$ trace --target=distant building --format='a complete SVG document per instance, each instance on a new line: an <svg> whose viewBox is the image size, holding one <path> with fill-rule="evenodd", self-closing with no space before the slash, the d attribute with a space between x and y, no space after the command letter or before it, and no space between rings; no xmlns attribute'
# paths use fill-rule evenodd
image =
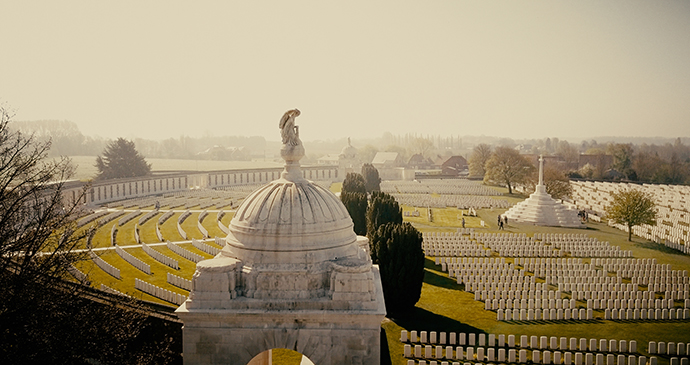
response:
<svg viewBox="0 0 690 365"><path fill-rule="evenodd" d="M398 152L378 152L372 161L372 165L378 169L395 168L402 167L404 166L404 162Z"/></svg>
<svg viewBox="0 0 690 365"><path fill-rule="evenodd" d="M372 161L372 165L377 169L382 180L410 180L414 179L414 170L412 169L407 170L405 167L405 162L397 152L378 152Z"/></svg>
<svg viewBox="0 0 690 365"><path fill-rule="evenodd" d="M430 159L425 157L421 154L415 154L410 157L406 166L411 169L422 170L426 170L434 168L434 162Z"/></svg>
<svg viewBox="0 0 690 365"><path fill-rule="evenodd" d="M455 155L447 158L441 165L441 175L460 176L469 176L469 166L467 161L464 157L459 155Z"/></svg>
<svg viewBox="0 0 690 365"><path fill-rule="evenodd" d="M320 165L331 165L335 166L339 165L340 161L340 154L328 154L324 156L323 156L317 160L317 164Z"/></svg>
<svg viewBox="0 0 690 365"><path fill-rule="evenodd" d="M226 147L215 145L201 152L197 153L197 157L202 159L224 161L243 161L250 160L250 153L248 149L244 147Z"/></svg>
<svg viewBox="0 0 690 365"><path fill-rule="evenodd" d="M362 164L358 157L357 149L351 145L349 137L348 139L348 143L342 150L340 154L328 154L318 159L317 164L321 166L338 166L338 180L343 180L347 173L352 172L360 172Z"/></svg>

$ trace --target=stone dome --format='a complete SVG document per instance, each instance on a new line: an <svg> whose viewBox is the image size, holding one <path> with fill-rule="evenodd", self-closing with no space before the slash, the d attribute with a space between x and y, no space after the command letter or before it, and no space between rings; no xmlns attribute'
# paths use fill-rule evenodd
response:
<svg viewBox="0 0 690 365"><path fill-rule="evenodd" d="M230 224L223 255L253 264L315 264L340 258L357 256L357 237L353 230L353 223L347 210L338 197L328 190L303 178L298 161L304 154L302 144L295 146L285 145L280 153L286 161L285 170L279 179L259 188L248 196L238 209Z"/></svg>
<svg viewBox="0 0 690 365"><path fill-rule="evenodd" d="M341 151L340 157L341 156L346 159L353 159L356 157L357 153L357 149L351 145L350 138L348 138L348 143Z"/></svg>
<svg viewBox="0 0 690 365"><path fill-rule="evenodd" d="M284 178L280 178L258 189L248 196L238 209L229 226L230 232L226 240L227 246L233 257L247 262L268 263L313 263L321 261L330 260L350 254L348 247L357 241L349 214L343 204L333 193L305 179L294 181Z"/></svg>

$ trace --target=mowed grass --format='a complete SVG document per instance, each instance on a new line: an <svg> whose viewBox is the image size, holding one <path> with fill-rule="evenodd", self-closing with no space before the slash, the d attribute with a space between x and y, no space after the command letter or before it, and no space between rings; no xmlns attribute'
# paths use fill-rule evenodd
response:
<svg viewBox="0 0 690 365"><path fill-rule="evenodd" d="M106 261L120 270L121 276L120 281L106 273L89 260L75 263L75 266L83 272L88 273L94 287L98 287L102 284L132 296L146 300L171 306L174 305L144 293L134 288L135 277L160 287L187 296L187 291L167 283L167 272L190 280L195 270L197 264L180 256L161 244L155 231L159 217L166 212L162 211L139 227L140 237L142 242L150 245L155 250L179 262L179 270L173 269L157 261L150 256L141 248L131 247L137 245L134 235L134 228L140 218L145 212L123 225L118 227L116 238L118 245L123 246L126 251L151 266L151 275L144 273L125 261L113 250L97 251L98 255ZM118 218L99 228L94 235L93 248L111 247L110 236L112 227L118 225ZM183 240L177 229L177 220L182 213L181 211L176 213L161 226L163 237L167 240L178 241ZM197 223L199 212L195 212L186 219L182 226L188 234L188 238L202 239L202 235L198 228ZM211 237L226 237L217 223L217 212L209 212L203 223ZM178 245L187 250L200 255L206 259L213 257L193 247L191 243ZM220 221L227 226L235 213L228 210ZM209 245L221 249L222 247L218 245L212 239L205 242Z"/></svg>
<svg viewBox="0 0 690 365"><path fill-rule="evenodd" d="M474 300L474 293L467 292L436 265L432 257L428 257L425 266L425 276L421 297L413 312L398 318L386 318L382 324L386 337L392 365L404 365L408 362L403 357L403 344L399 341L401 329L423 331L508 334L523 335L627 340L637 340L639 353L650 356L647 352L648 341L680 342L690 343L690 320L651 321L603 320L603 311L595 311L595 317L601 318L589 321L538 321L534 322L518 321L496 321L496 312L484 310L483 302ZM478 218L485 221L487 228L476 228L481 232L508 233L524 233L531 237L536 233L586 234L626 250L631 250L634 258L656 258L658 264L670 264L673 270L690 270L690 256L683 255L662 245L637 237L632 242L628 242L626 233L601 223L589 222L586 229L574 229L536 226L510 222L504 231L498 231L496 222L498 214L504 213L505 209L484 209L478 211ZM436 229L428 222L414 223L422 231L448 231L448 229ZM668 364L668 357L656 355L660 364ZM682 301L676 301L676 308L682 306ZM449 207L448 215L456 213ZM578 306L583 307L585 303L578 301ZM507 258L506 262L511 262L513 258Z"/></svg>
<svg viewBox="0 0 690 365"><path fill-rule="evenodd" d="M646 355L648 341L690 342L690 321L684 320L662 321L634 321L597 319L589 321L574 321L498 322L494 311L485 311L483 302L475 301L473 293L465 292L463 286L458 284L433 263L433 258L429 257L426 262L426 273L420 300L411 314L394 318L386 318L382 324L391 363L404 365L408 362L403 357L403 345L399 340L401 329L422 331L483 333L527 335L627 340L637 340L638 352ZM670 264L673 270L690 270L690 257L680 254L661 245L636 237L633 242L627 242L627 234L603 223L588 222L585 229L573 229L536 226L509 222L504 231L497 230L496 217L506 209L481 209L476 217L465 217L465 226L481 232L510 233L524 233L531 237L535 233L563 233L584 234L633 252L634 258L655 258L659 264ZM112 250L102 254L103 258L121 270L122 280L115 279L92 265L77 263L78 267L84 271L90 271L94 285L102 283L116 289L143 299L174 306L134 289L134 277L188 296L187 292L166 283L166 271L191 280L196 264L178 256L164 246L154 246L155 249L179 261L180 270L174 270L153 260L139 248L127 249L130 253L150 264L154 275L147 275L127 263ZM437 209L432 207L432 220L429 221L427 208L403 206L403 212L420 211L419 217L403 217L423 232L438 231L453 232L460 228L463 211L453 208ZM181 210L166 221L161 227L165 240L182 241L176 226ZM110 229L117 220L99 228L94 239L94 247L110 246ZM149 243L159 242L154 232L157 216L139 228L143 241ZM182 225L190 237L201 238L197 225L198 213L194 213ZM297 364L298 354L285 351L274 351L274 359L281 364ZM202 223L212 236L224 236L217 225L215 212L208 215ZM133 222L121 226L118 235L118 242L125 242L130 236L133 243ZM524 195L497 196L513 203L523 200ZM208 258L211 256L202 252L188 244L181 244L184 248ZM221 221L226 226L230 223L233 213L228 211ZM664 365L668 363L668 358L659 356L659 364ZM602 311L595 311L595 316L602 317ZM340 188L331 186L331 190L337 192ZM213 241L206 244L218 247Z"/></svg>

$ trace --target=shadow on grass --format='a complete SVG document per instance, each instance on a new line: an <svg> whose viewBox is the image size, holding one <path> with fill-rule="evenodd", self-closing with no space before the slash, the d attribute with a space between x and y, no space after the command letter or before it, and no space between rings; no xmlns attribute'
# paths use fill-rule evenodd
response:
<svg viewBox="0 0 690 365"><path fill-rule="evenodd" d="M416 307L412 310L403 314L399 314L394 318L389 318L394 322L401 327L409 331L413 330L420 331L454 332L477 333L485 333L485 331L461 322L429 311L421 308Z"/></svg>
<svg viewBox="0 0 690 365"><path fill-rule="evenodd" d="M424 282L430 285L441 287L452 290L461 290L464 286L457 284L456 280L450 278L446 276L440 275L433 271L439 271L440 269L431 259L427 258L425 260L425 269Z"/></svg>
<svg viewBox="0 0 690 365"><path fill-rule="evenodd" d="M678 255L683 256L684 254L663 244L649 241L640 242L628 241L627 242L636 246L642 248L658 251L667 254Z"/></svg>

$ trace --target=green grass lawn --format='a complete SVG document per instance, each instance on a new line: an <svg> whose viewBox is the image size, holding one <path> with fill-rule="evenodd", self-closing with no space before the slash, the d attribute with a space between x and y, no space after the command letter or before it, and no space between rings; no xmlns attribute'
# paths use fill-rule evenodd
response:
<svg viewBox="0 0 690 365"><path fill-rule="evenodd" d="M412 313L394 318L386 318L382 324L389 354L392 365L406 365L407 361L403 357L403 344L399 341L401 329L422 331L481 333L528 335L627 340L637 340L638 352L646 355L648 341L690 342L690 320L658 321L635 321L595 319L588 321L507 321L497 322L495 312L484 310L483 302L475 301L473 293L464 292L464 287L446 275L430 256L426 262L426 272L421 297ZM504 231L497 231L496 217L506 209L483 209L478 211L478 217L465 217L465 226L481 232L514 233L524 233L531 236L537 233L566 233L585 234L632 252L635 258L656 258L658 264L670 264L674 270L690 270L690 256L680 254L659 244L635 237L633 242L628 242L626 233L601 223L589 222L585 229L545 227L509 222ZM127 251L151 265L152 275L145 274L124 261L113 251L102 252L102 258L121 270L122 280L115 279L87 261L75 264L83 271L90 273L94 286L105 285L143 299L165 304L172 305L134 289L134 277L188 296L187 292L166 283L166 271L191 280L196 264L177 255L164 246L155 246L156 250L179 261L180 270L174 270L153 260L138 247ZM460 228L463 211L454 208L432 209L433 220L429 221L427 208L402 206L403 212L420 211L420 217L403 217L422 232L441 231L455 231ZM162 225L161 229L166 240L182 241L176 228L179 211ZM285 365L299 364L299 355L289 350L275 350L273 363ZM159 242L154 230L159 214L139 228L143 242L152 243ZM110 229L116 220L98 229L93 241L95 247L110 247ZM134 244L133 227L136 219L119 228L117 239L119 244ZM197 226L198 213L194 213L182 224L189 238L202 238ZM212 236L225 236L217 225L215 212L211 212L202 223ZM524 196L516 194L495 197L513 203L523 200ZM208 258L212 257L196 249L190 244L181 244L184 248ZM232 219L234 212L227 212L220 222L227 226ZM660 365L668 364L668 357L658 356ZM332 184L331 191L337 192L341 187L337 184ZM603 315L595 311L595 317ZM214 242L207 243L217 247Z"/></svg>
<svg viewBox="0 0 690 365"><path fill-rule="evenodd" d="M637 340L639 352L647 356L647 345L649 341L681 342L690 343L690 320L658 321L636 321L595 319L591 321L537 321L533 322L519 321L496 321L496 312L484 310L483 302L474 300L473 293L465 292L463 286L459 285L428 258L426 262L426 272L421 297L413 312L399 318L387 318L382 325L386 335L392 365L404 365L408 362L403 357L403 344L399 341L401 330L490 333L501 334L527 335L627 340ZM506 209L486 209L478 211L479 219L484 219L488 223L488 228L476 228L483 232L499 232L526 233L529 237L536 233L569 233L584 234L620 247L624 250L632 250L634 258L656 258L659 264L671 264L673 270L690 270L690 256L684 255L660 245L635 236L633 242L628 242L626 233L601 223L588 223L586 229L574 229L536 226L510 222L505 231L498 231L494 221L497 215L503 213ZM423 231L435 230L429 222L413 223ZM660 364L668 364L668 358L657 355ZM603 314L597 314L603 318Z"/></svg>

